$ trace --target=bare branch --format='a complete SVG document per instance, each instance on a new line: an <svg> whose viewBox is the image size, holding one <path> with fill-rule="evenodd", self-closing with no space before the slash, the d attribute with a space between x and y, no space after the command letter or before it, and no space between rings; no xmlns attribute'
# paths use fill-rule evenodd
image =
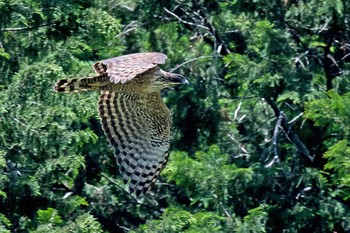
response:
<svg viewBox="0 0 350 233"><path fill-rule="evenodd" d="M218 200L218 198L219 197L215 194L213 194L214 198L217 199L219 203L219 204L223 210L223 211L225 214L228 220L231 221L233 220L232 217L224 206L222 202Z"/></svg>
<svg viewBox="0 0 350 233"><path fill-rule="evenodd" d="M286 137L290 139L290 140L296 147L299 152L300 153L307 157L310 161L313 161L314 159L310 154L310 153L305 145L300 139L298 135L294 132L288 123L286 117L283 117L281 121L281 126L284 131L285 133L286 131ZM275 116L279 118L281 113L281 112L277 107L275 103L269 98L265 98L267 102L274 111L275 112Z"/></svg>
<svg viewBox="0 0 350 233"><path fill-rule="evenodd" d="M159 211L160 211L158 207L159 206L154 206L148 205L137 200L133 195L128 192L114 180L106 175L107 174L101 173L101 175L114 185L118 187L120 189L125 193L133 200L131 201L122 201L121 203L133 204L137 204L138 205L143 206L149 209L153 209Z"/></svg>
<svg viewBox="0 0 350 233"><path fill-rule="evenodd" d="M235 143L237 144L238 149L242 151L243 153L243 155L241 156L249 157L250 155L248 151L246 150L245 145L246 144L244 144L239 141L232 135L228 133L227 135L229 139L230 139Z"/></svg>
<svg viewBox="0 0 350 233"><path fill-rule="evenodd" d="M183 66L187 64L197 60L204 59L212 58L215 56L199 56L201 57L194 58L187 61L178 65L170 70L169 72L173 72Z"/></svg>
<svg viewBox="0 0 350 233"><path fill-rule="evenodd" d="M164 6L163 10L164 8L165 12L173 16L177 19L179 20L179 22L192 26L199 27L206 30L209 30L209 28L205 26L197 24L195 24L191 22L186 21L182 19L178 16L166 8Z"/></svg>
<svg viewBox="0 0 350 233"><path fill-rule="evenodd" d="M33 129L29 126L22 122L16 118L12 116L12 119L15 120L15 121L29 130L39 135L39 132L38 131Z"/></svg>
<svg viewBox="0 0 350 233"><path fill-rule="evenodd" d="M109 11L111 11L116 8L118 7L119 8L124 8L131 12L135 11L134 10L134 8L126 5L124 4L118 3L110 7Z"/></svg>
<svg viewBox="0 0 350 233"><path fill-rule="evenodd" d="M348 57L350 56L350 53L349 53L345 55L344 55L340 60L335 63L331 65L331 67L335 65L338 67L340 67L337 65Z"/></svg>
<svg viewBox="0 0 350 233"><path fill-rule="evenodd" d="M0 31L20 31L33 29L35 27L24 27L20 28L1 28Z"/></svg>
<svg viewBox="0 0 350 233"><path fill-rule="evenodd" d="M275 126L273 137L273 144L274 150L275 160L278 160L279 158L277 148L278 137L279 129L281 126L282 121L284 118L284 112L282 111L281 110Z"/></svg>
<svg viewBox="0 0 350 233"><path fill-rule="evenodd" d="M280 113L277 120L274 130L273 139L273 146L274 156L272 160L267 164L264 166L267 168L271 167L273 164L280 161L279 158L277 147L278 145L278 139L279 129L284 129L281 126L282 121L285 117L285 115L283 111L280 111Z"/></svg>
<svg viewBox="0 0 350 233"><path fill-rule="evenodd" d="M47 26L51 26L55 24L41 24L43 25L29 27L25 27L11 28L1 28L0 31L22 31L35 29L41 27Z"/></svg>
<svg viewBox="0 0 350 233"><path fill-rule="evenodd" d="M303 116L304 113L302 112L299 114L287 123L290 124L292 124L293 123L302 116Z"/></svg>
<svg viewBox="0 0 350 233"><path fill-rule="evenodd" d="M237 119L238 115L239 112L242 104L242 101L240 101L234 113L234 117L233 120Z"/></svg>
<svg viewBox="0 0 350 233"><path fill-rule="evenodd" d="M138 201L132 194L131 194L127 191L115 181L114 180L103 173L101 173L101 175L114 185L116 186L125 193L132 199L134 200L134 203L139 204L143 204L139 202Z"/></svg>
<svg viewBox="0 0 350 233"><path fill-rule="evenodd" d="M125 30L122 32L118 34L113 38L116 38L122 36L138 28L136 27L132 27L134 28L130 28L126 30Z"/></svg>
<svg viewBox="0 0 350 233"><path fill-rule="evenodd" d="M329 58L333 63L334 64L330 65L330 67L335 66L339 69L341 70L341 69L338 64L339 62L336 61L334 57L330 54L327 54L327 58Z"/></svg>

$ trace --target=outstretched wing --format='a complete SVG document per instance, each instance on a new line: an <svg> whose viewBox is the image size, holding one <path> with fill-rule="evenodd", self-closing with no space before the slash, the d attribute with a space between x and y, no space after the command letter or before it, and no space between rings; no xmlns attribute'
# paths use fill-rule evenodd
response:
<svg viewBox="0 0 350 233"><path fill-rule="evenodd" d="M150 186L154 183L167 162L169 154L169 140L171 120L169 111L162 101L160 94L150 97L154 99L147 100L137 95L102 91L98 103L102 125L110 143L115 149L115 153L120 172L122 174L124 182L129 184L130 192L134 192L137 196L148 190ZM158 107L154 108L148 103L152 103L156 102Z"/></svg>
<svg viewBox="0 0 350 233"><path fill-rule="evenodd" d="M113 58L97 62L93 66L93 68L97 74L101 75L106 74L110 77L110 81L115 83L119 83L119 82L123 83L134 78L138 75L143 73L146 71L156 67L159 64L164 64L167 56L161 53L153 52L148 53L139 53L126 55Z"/></svg>

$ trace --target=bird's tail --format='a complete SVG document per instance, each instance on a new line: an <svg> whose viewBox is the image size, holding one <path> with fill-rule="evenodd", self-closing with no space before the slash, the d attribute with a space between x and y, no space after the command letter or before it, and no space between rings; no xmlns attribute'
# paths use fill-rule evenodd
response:
<svg viewBox="0 0 350 233"><path fill-rule="evenodd" d="M78 92L94 90L100 90L102 86L106 85L109 81L107 76L105 75L100 75L102 76L93 77L78 79L62 79L57 81L54 87L54 90L58 92Z"/></svg>

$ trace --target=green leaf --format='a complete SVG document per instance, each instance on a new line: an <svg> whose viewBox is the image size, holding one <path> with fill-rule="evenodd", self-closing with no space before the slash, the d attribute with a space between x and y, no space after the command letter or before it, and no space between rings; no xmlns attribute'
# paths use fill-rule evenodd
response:
<svg viewBox="0 0 350 233"><path fill-rule="evenodd" d="M37 220L38 220L40 224L50 224L50 223L55 225L56 224L62 223L63 221L59 215L56 209L50 208L49 208L45 210L38 210L37 213Z"/></svg>
<svg viewBox="0 0 350 233"><path fill-rule="evenodd" d="M10 54L5 52L6 51L2 48L1 47L1 43L0 46L0 57L1 57L8 60L10 59Z"/></svg>

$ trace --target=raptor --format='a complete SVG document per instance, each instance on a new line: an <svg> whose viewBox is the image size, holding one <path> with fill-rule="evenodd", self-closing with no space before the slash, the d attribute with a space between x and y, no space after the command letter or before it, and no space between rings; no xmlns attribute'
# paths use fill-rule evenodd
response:
<svg viewBox="0 0 350 233"><path fill-rule="evenodd" d="M156 181L160 173L167 163L169 155L171 119L170 111L163 102L160 92L162 89L181 84L188 84L187 80L181 75L163 71L158 64L164 64L167 58L165 54L154 52L138 53L121 56L97 62L92 66L98 76L78 79L60 79L53 89L58 92L101 91L98 106L99 115L103 129L110 143L114 147L117 163L124 182L128 184L130 192L138 196L148 190Z"/></svg>

